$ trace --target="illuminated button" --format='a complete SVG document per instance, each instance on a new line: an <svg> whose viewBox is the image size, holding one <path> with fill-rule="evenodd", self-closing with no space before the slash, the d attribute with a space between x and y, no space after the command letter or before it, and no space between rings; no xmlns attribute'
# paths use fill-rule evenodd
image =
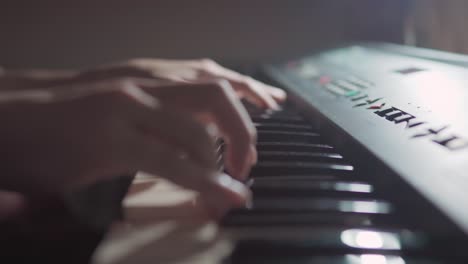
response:
<svg viewBox="0 0 468 264"><path fill-rule="evenodd" d="M354 90L356 91L350 91L345 94L346 97L352 97L360 94L362 92L358 91Z"/></svg>

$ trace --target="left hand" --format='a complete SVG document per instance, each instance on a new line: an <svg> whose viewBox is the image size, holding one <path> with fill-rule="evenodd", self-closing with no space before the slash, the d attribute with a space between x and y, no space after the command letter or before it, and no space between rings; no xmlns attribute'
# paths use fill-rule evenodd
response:
<svg viewBox="0 0 468 264"><path fill-rule="evenodd" d="M82 72L76 77L79 79L94 80L121 77L128 77L147 78L173 82L178 83L204 83L223 79L229 82L240 98L244 98L259 107L277 109L278 103L285 100L286 96L285 92L278 88L260 82L252 78L223 67L210 59L190 60L141 59L134 59L120 63L112 64L103 66Z"/></svg>

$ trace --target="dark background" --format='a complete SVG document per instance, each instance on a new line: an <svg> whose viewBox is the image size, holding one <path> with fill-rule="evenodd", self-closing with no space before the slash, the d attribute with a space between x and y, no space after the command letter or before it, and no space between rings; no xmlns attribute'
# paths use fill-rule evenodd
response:
<svg viewBox="0 0 468 264"><path fill-rule="evenodd" d="M0 1L0 65L11 68L40 67L82 67L135 57L191 58L210 57L227 64L244 64L269 61L296 56L339 43L352 41L373 40L401 43L403 39L403 25L408 6L408 0L315 0L291 0L181 1L177 0L167 1L136 0L132 1L69 1Z"/></svg>

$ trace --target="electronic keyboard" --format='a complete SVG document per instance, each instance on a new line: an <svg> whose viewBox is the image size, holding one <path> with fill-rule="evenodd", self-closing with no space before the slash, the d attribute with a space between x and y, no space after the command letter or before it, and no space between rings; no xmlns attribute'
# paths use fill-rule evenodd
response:
<svg viewBox="0 0 468 264"><path fill-rule="evenodd" d="M225 263L308 263L358 264L468 263L468 203L468 68L468 57L436 51L379 43L365 43L345 46L282 63L263 66L262 78L286 90L290 97L281 111L263 111L250 107L249 111L258 131L258 164L252 169L248 182L254 194L251 208L232 210L222 221L223 229L237 242L235 250Z"/></svg>

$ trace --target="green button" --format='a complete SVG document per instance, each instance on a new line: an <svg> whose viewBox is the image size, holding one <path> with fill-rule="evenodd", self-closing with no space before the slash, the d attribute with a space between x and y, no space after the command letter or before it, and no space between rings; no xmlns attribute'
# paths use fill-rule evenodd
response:
<svg viewBox="0 0 468 264"><path fill-rule="evenodd" d="M354 90L356 91L350 91L345 94L345 97L351 97L357 95L361 93L362 92L358 91Z"/></svg>

